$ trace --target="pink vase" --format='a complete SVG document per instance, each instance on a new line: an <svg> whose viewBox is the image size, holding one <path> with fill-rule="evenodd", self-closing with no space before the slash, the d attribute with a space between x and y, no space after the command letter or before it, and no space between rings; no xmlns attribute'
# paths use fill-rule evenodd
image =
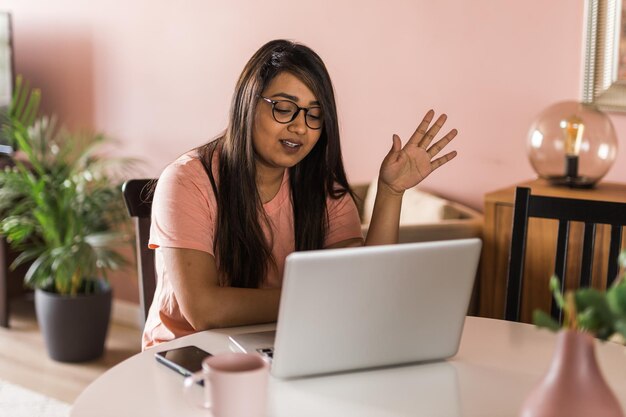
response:
<svg viewBox="0 0 626 417"><path fill-rule="evenodd" d="M590 334L574 331L561 331L558 335L554 356L548 372L536 388L535 387L524 403L520 417L588 417L592 416L603 417L624 417L618 401L606 382L600 371L595 355L594 339Z"/></svg>

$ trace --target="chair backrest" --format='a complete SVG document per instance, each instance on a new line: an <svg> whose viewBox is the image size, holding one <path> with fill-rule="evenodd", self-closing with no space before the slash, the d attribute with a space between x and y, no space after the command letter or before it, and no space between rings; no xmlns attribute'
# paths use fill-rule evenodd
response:
<svg viewBox="0 0 626 417"><path fill-rule="evenodd" d="M626 223L626 203L576 199L531 195L530 188L518 187L516 190L506 295L505 312L505 319L519 322L525 256L528 221L530 217L558 220L558 229L554 273L561 280L561 292L564 292L566 279L565 275L568 251L568 239L571 222L584 222L584 234L582 250L580 274L578 283L579 287L589 287L591 282L596 228L597 223L611 225L611 230L607 268L606 285L610 286L618 273L618 260L622 239L622 228ZM561 311L552 299L551 314L557 320L562 321Z"/></svg>
<svg viewBox="0 0 626 417"><path fill-rule="evenodd" d="M136 232L136 242L139 291L141 313L143 314L143 323L145 323L149 309L153 299L156 286L156 275L154 259L154 251L148 248L148 244L151 220L152 196L152 184L157 180L151 179L132 179L125 182L122 187L123 196L130 216L133 218Z"/></svg>

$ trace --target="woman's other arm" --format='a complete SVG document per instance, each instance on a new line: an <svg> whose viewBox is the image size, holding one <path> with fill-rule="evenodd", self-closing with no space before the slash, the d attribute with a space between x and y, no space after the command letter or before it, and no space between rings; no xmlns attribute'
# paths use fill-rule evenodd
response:
<svg viewBox="0 0 626 417"><path fill-rule="evenodd" d="M225 287L219 286L217 269L214 257L206 252L190 249L185 249L162 247L164 268L169 269L168 273L182 313L194 329L198 331L214 328L271 322L277 320L280 295L280 289L256 289Z"/></svg>

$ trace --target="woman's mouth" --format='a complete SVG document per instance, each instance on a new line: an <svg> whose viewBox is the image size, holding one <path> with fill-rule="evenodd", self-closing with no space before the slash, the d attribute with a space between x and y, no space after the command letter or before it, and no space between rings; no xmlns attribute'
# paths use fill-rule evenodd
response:
<svg viewBox="0 0 626 417"><path fill-rule="evenodd" d="M280 140L281 144L288 148L293 149L297 149L303 145L300 143L294 142L289 140L283 139L284 140Z"/></svg>

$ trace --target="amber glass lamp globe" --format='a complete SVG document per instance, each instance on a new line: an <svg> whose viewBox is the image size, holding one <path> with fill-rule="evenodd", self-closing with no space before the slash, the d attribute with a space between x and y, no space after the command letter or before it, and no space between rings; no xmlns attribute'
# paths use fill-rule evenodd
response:
<svg viewBox="0 0 626 417"><path fill-rule="evenodd" d="M616 157L617 149L617 142L615 130L608 116L593 106L573 101L564 101L552 105L539 114L529 131L528 140L528 154L531 165L539 176L557 185L584 188L593 187L610 169Z"/></svg>

